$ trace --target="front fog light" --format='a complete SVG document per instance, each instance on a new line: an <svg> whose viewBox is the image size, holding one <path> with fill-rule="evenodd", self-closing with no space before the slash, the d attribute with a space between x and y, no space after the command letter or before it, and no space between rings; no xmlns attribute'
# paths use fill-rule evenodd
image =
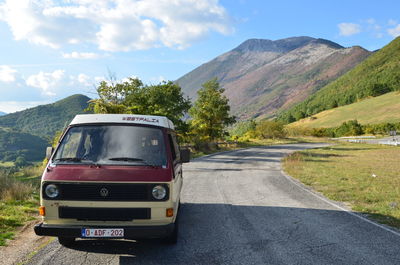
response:
<svg viewBox="0 0 400 265"><path fill-rule="evenodd" d="M164 199L166 196L167 192L165 188L166 187L160 186L162 185L159 185L155 186L152 190L152 194L155 199L160 200Z"/></svg>
<svg viewBox="0 0 400 265"><path fill-rule="evenodd" d="M50 198L55 198L59 195L59 191L56 185L52 184L50 184L46 186L45 191L46 196Z"/></svg>

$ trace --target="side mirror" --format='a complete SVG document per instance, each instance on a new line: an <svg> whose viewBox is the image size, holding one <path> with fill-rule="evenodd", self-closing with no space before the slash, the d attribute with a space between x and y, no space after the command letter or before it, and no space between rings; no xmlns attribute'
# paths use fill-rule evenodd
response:
<svg viewBox="0 0 400 265"><path fill-rule="evenodd" d="M46 158L49 160L50 159L52 154L53 154L54 148L52 147L47 147L46 152Z"/></svg>
<svg viewBox="0 0 400 265"><path fill-rule="evenodd" d="M182 163L186 163L190 162L190 153L191 153L189 149L187 148L183 149L181 149L180 153L181 161Z"/></svg>

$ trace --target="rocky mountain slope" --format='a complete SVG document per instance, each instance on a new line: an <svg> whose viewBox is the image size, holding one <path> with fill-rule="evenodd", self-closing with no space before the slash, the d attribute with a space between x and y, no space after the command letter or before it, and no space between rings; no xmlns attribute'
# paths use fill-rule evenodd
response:
<svg viewBox="0 0 400 265"><path fill-rule="evenodd" d="M216 77L225 89L225 94L229 98L232 112L241 119L245 119L253 117L272 117L278 112L286 109L303 100L331 81L342 75L369 56L370 52L360 47L345 48L333 42L327 40L308 37L294 37L275 41L260 39L249 39L234 49L217 57L209 62L202 65L175 81L182 86L184 92L193 99L196 97L196 92L205 81Z"/></svg>

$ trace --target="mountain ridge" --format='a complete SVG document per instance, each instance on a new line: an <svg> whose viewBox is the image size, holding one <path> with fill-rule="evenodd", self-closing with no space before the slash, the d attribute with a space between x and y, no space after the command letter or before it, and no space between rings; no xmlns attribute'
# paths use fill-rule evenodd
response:
<svg viewBox="0 0 400 265"><path fill-rule="evenodd" d="M272 117L277 113L303 100L326 84L346 72L368 56L370 52L360 47L345 48L340 45L328 40L302 36L272 41L260 39L248 39L233 49L201 65L175 81L182 87L185 94L195 100L196 92L204 82L216 77L225 90L225 94L230 100L232 113L242 119L258 117Z"/></svg>

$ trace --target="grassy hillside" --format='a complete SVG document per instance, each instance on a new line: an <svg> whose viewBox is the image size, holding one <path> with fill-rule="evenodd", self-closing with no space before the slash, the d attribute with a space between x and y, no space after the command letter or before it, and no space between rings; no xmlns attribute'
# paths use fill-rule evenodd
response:
<svg viewBox="0 0 400 265"><path fill-rule="evenodd" d="M83 113L85 108L87 108L90 98L83 95L73 95L64 99L51 104L42 105L18 112L6 115L0 117L0 127L7 127L19 131L28 133L42 137L48 138L49 137L53 137L56 131L62 129L65 125L69 123L76 114Z"/></svg>
<svg viewBox="0 0 400 265"><path fill-rule="evenodd" d="M356 102L361 99L372 96L375 97L393 91L400 90L400 36L386 46L369 57L353 69L333 82L324 87L319 91L311 96L303 102L283 113L279 117L279 119L289 122L296 120L339 106L344 106Z"/></svg>
<svg viewBox="0 0 400 265"><path fill-rule="evenodd" d="M329 128L338 126L346 121L355 119L362 124L376 124L388 122L400 122L400 92L392 92L373 98L369 98L359 102L325 111L316 114L311 117L300 120L291 124L294 126L300 126L314 128L322 128L320 127Z"/></svg>

